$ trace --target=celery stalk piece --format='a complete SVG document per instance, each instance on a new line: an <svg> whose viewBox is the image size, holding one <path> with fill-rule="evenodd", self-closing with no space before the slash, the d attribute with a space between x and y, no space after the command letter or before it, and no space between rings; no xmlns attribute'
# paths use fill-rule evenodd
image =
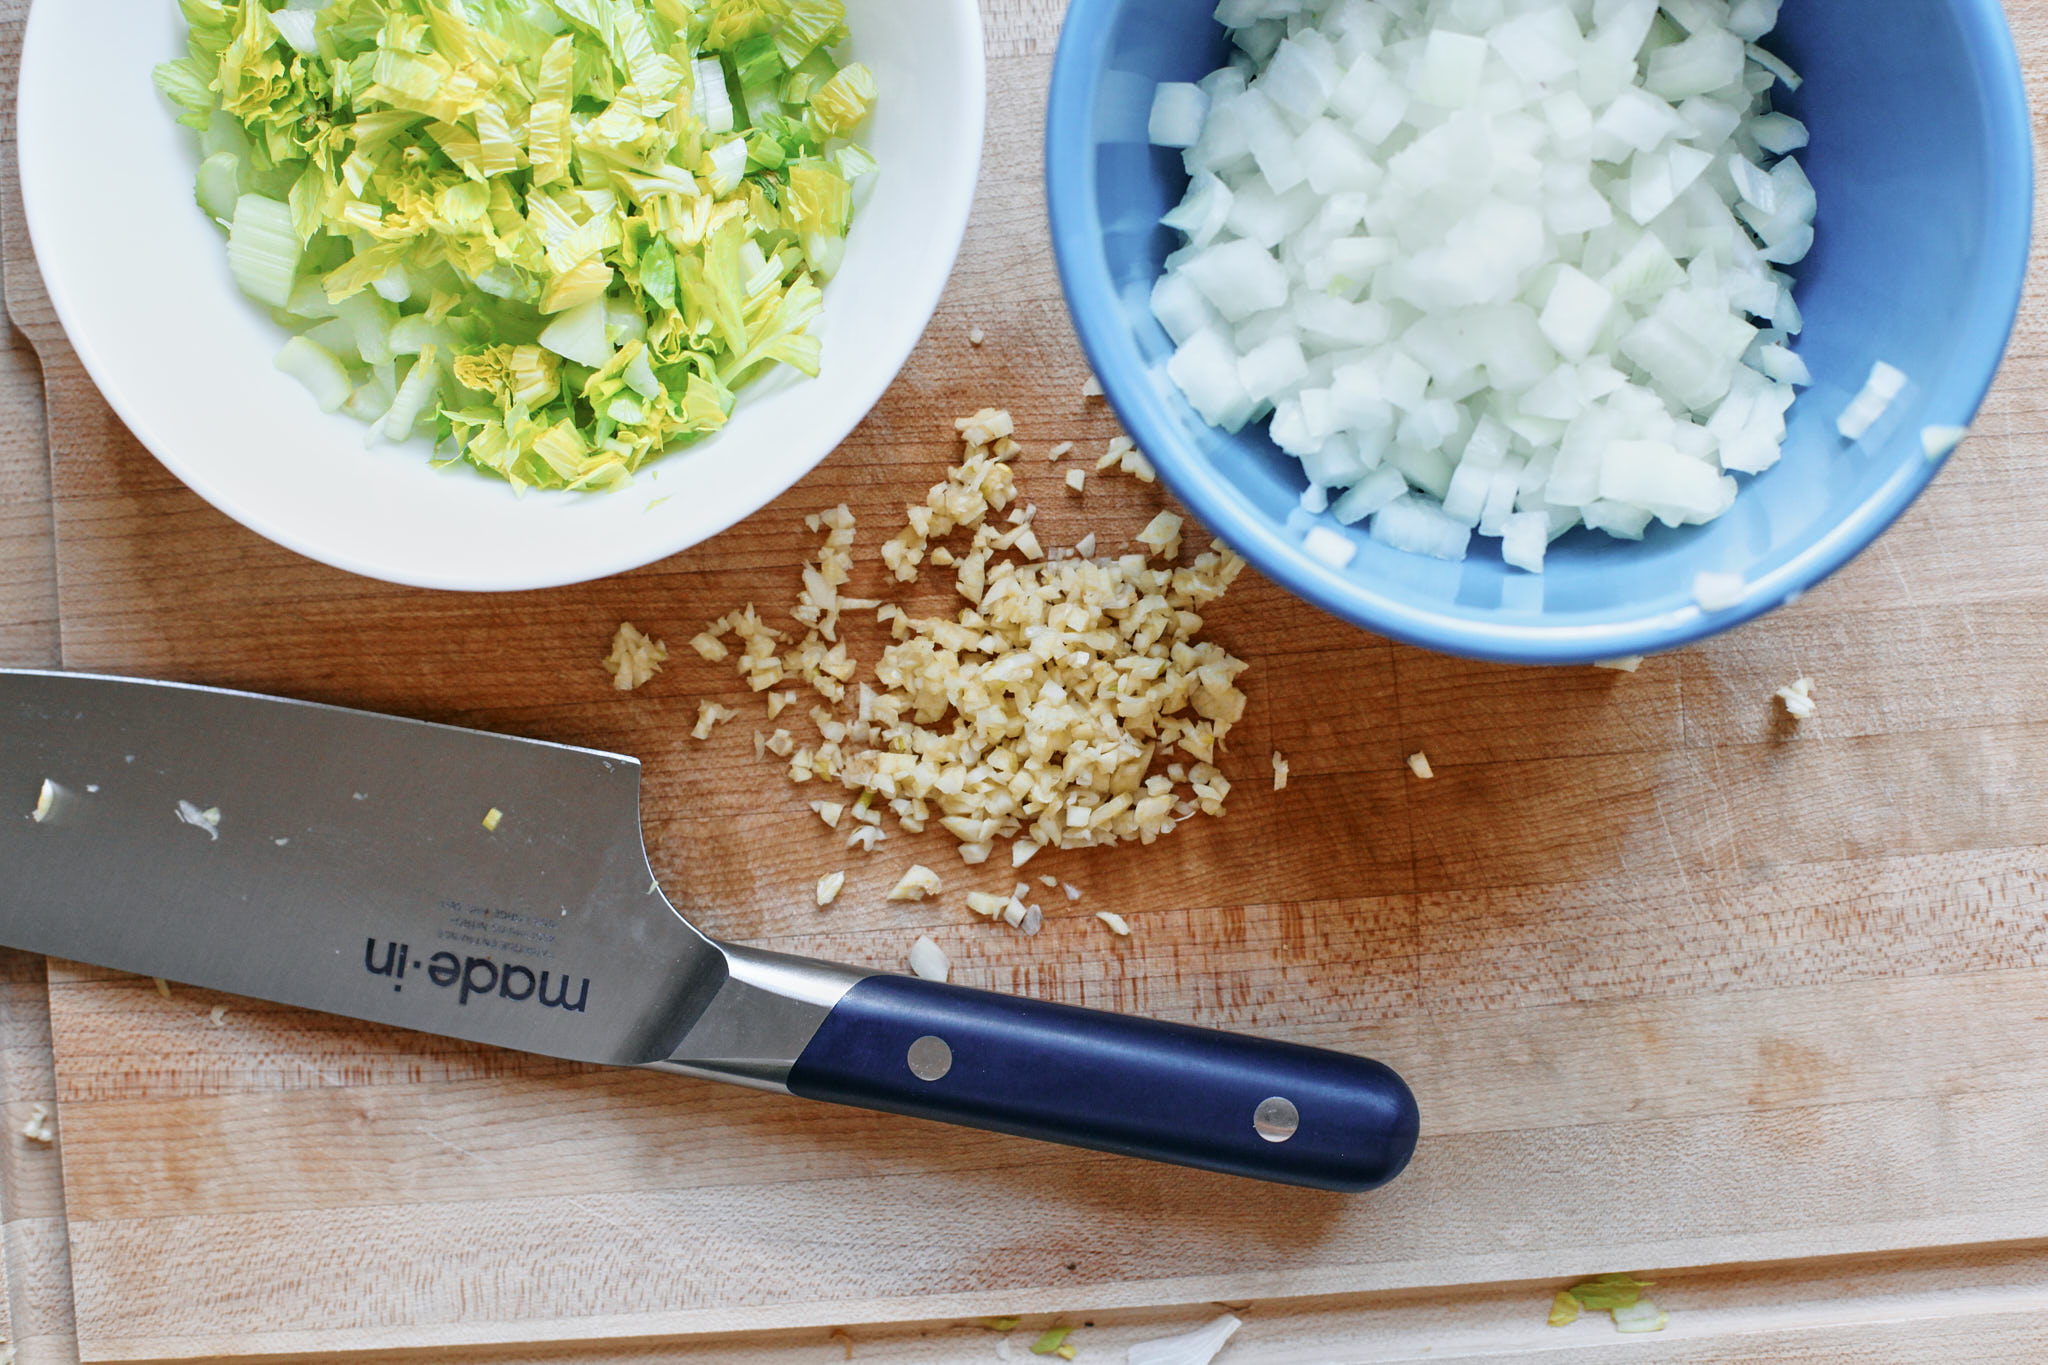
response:
<svg viewBox="0 0 2048 1365"><path fill-rule="evenodd" d="M230 268L239 286L252 297L281 309L289 302L301 253L298 239L293 230L289 209L280 202L253 194L240 196L235 205L229 234L228 253Z"/></svg>
<svg viewBox="0 0 2048 1365"><path fill-rule="evenodd" d="M661 452L719 430L734 409L737 388L775 364L817 373L820 283L837 269L872 157L851 140L878 97L873 72L833 56L848 36L844 0L296 0L290 4L181 0L190 53L154 74L178 120L196 131L203 159L194 198L226 228L235 280L305 342L279 356L329 410L345 410L393 441L425 429L442 455L526 488L614 489Z"/></svg>
<svg viewBox="0 0 2048 1365"><path fill-rule="evenodd" d="M276 358L276 368L303 382L323 412L339 411L351 397L352 387L346 370L332 353L303 336L294 336L285 343Z"/></svg>
<svg viewBox="0 0 2048 1365"><path fill-rule="evenodd" d="M217 222L231 223L235 215L240 194L241 158L233 153L223 152L208 156L201 164L198 175L195 196L202 209Z"/></svg>
<svg viewBox="0 0 2048 1365"><path fill-rule="evenodd" d="M430 345L422 350L398 388L392 406L381 422L379 430L385 440L397 443L409 440L418 419L439 392L441 377L437 347Z"/></svg>

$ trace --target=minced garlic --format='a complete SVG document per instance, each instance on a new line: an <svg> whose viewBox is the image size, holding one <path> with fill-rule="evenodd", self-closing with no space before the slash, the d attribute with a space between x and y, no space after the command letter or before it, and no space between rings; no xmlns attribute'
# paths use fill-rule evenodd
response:
<svg viewBox="0 0 2048 1365"><path fill-rule="evenodd" d="M617 690L633 690L651 679L669 657L665 644L642 633L631 622L621 622L613 638L611 651L602 664L612 674ZM692 640L700 653L704 652L703 646Z"/></svg>
<svg viewBox="0 0 2048 1365"><path fill-rule="evenodd" d="M1150 484L1156 481L1156 474L1148 460L1129 437L1121 435L1111 439L1103 455L1097 461L1095 467L1097 472L1113 468L1130 475L1142 482Z"/></svg>
<svg viewBox="0 0 2048 1365"><path fill-rule="evenodd" d="M836 871L821 876L816 886L815 899L820 908L827 906L834 901L845 883L846 877L844 872Z"/></svg>
<svg viewBox="0 0 2048 1365"><path fill-rule="evenodd" d="M488 810L481 821L482 826L486 831L495 832L499 827L503 817L503 812L494 806Z"/></svg>
<svg viewBox="0 0 2048 1365"><path fill-rule="evenodd" d="M1168 511L1160 511L1135 539L1150 549L1154 557L1174 560L1178 558L1181 546L1180 532L1184 523L1180 517Z"/></svg>
<svg viewBox="0 0 2048 1365"><path fill-rule="evenodd" d="M1420 779L1431 779L1434 775L1429 761L1425 753L1417 752L1408 757L1407 764L1414 776Z"/></svg>
<svg viewBox="0 0 2048 1365"><path fill-rule="evenodd" d="M1802 676L1792 683L1776 690L1773 695L1782 702L1786 712L1796 721L1809 718L1817 713L1817 704L1813 695L1814 684L1810 678Z"/></svg>
<svg viewBox="0 0 2048 1365"><path fill-rule="evenodd" d="M1148 843L1195 813L1220 814L1230 786L1215 760L1246 702L1235 681L1246 665L1201 636L1203 610L1225 592L1245 564L1221 545L1181 564L1181 518L1163 511L1137 537L1153 553L1093 561L1094 533L1075 547L1079 555L1048 562L1033 529L1036 508L1016 504L1014 424L1002 410L985 409L957 422L964 458L906 514L906 526L882 546L883 564L898 581L912 582L925 564L950 569L963 603L956 612L914 615L897 601L870 603L893 638L873 666L874 685L854 682L861 665L835 635L839 612L856 601L839 595L850 574L853 521L843 506L806 519L827 537L790 615L807 630L798 644L763 623L752 605L710 624L705 635L742 644L733 666L758 690L801 678L826 702L810 712L821 741L789 754L792 782L832 781L861 794L855 818L878 821L883 803L907 831L938 823L956 837L963 862L983 863L1001 840L1011 842L1012 865L1021 867L1040 846L1083 847L1132 840ZM850 845L872 849L882 835L855 831ZM958 531L969 541L958 550L935 542ZM1155 773L1176 749L1187 762ZM1118 461L1135 449L1119 437Z"/></svg>
<svg viewBox="0 0 2048 1365"><path fill-rule="evenodd" d="M949 978L950 962L944 953L929 936L921 936L913 942L908 955L908 962L914 974L921 978L944 983Z"/></svg>
<svg viewBox="0 0 2048 1365"><path fill-rule="evenodd" d="M1273 789L1278 792L1286 788L1290 773L1289 761L1276 749L1271 755L1271 764L1273 772Z"/></svg>
<svg viewBox="0 0 2048 1365"><path fill-rule="evenodd" d="M29 1116L21 1131L22 1135L32 1141L46 1145L53 1143L55 1134L51 1113L45 1104L37 1103L32 1106Z"/></svg>
<svg viewBox="0 0 2048 1365"><path fill-rule="evenodd" d="M212 807L201 809L192 801L179 800L175 813L181 822L206 832L214 842L219 839L219 827L222 816L220 808Z"/></svg>
<svg viewBox="0 0 2048 1365"><path fill-rule="evenodd" d="M706 700L699 703L697 722L691 731L692 737L698 740L707 740L715 726L734 717L737 712L718 703Z"/></svg>
<svg viewBox="0 0 2048 1365"><path fill-rule="evenodd" d="M924 899L926 895L938 893L942 888L941 879L930 868L914 863L903 875L888 894L887 899L894 901L914 901Z"/></svg>

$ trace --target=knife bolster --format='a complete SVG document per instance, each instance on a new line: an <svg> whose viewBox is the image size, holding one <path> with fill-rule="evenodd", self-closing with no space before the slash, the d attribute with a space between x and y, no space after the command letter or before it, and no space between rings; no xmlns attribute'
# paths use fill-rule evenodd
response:
<svg viewBox="0 0 2048 1365"><path fill-rule="evenodd" d="M649 1068L786 1093L788 1073L833 1008L858 981L875 974L866 970L719 942L728 970L727 978L667 1060L650 1064Z"/></svg>

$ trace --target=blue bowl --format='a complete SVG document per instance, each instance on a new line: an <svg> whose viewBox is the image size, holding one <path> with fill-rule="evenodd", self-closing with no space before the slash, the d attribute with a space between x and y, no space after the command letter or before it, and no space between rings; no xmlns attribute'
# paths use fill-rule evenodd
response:
<svg viewBox="0 0 2048 1365"><path fill-rule="evenodd" d="M1156 83L1195 80L1223 63L1229 47L1210 0L1071 0L1050 88L1045 154L1052 238L1066 296L1080 339L1122 422L1178 497L1213 531L1279 584L1358 626L1427 648L1507 662L1561 664L1670 649L1741 623L1794 598L1868 546L1931 480L1941 463L1922 454L1922 427L1969 424L1992 380L2015 319L2026 269L2034 191L2030 126L2018 61L1997 0L1891 0L1789 4L1768 43L1805 76L1805 85L1776 104L1809 125L1812 145L1798 154L1819 194L1818 244L1795 272L1806 327L1797 347L1816 379L1791 408L1784 460L1745 485L1732 510L1706 527L1653 528L1641 543L1576 529L1552 546L1540 576L1504 566L1494 541L1476 539L1469 559L1452 564L1396 551L1326 516L1319 519L1358 546L1349 567L1336 571L1303 552L1302 467L1270 443L1262 422L1233 437L1204 424L1165 375L1172 344L1149 310L1149 292L1178 236L1157 222L1187 188L1179 152L1149 147L1145 129ZM1880 359L1905 371L1911 385L1864 441L1851 447L1834 432L1834 419ZM1695 574L1737 572L1748 586L1735 607L1707 613L1692 598Z"/></svg>

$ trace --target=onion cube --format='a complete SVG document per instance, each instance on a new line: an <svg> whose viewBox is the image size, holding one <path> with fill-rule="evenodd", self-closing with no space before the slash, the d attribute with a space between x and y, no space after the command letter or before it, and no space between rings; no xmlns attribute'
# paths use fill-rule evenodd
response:
<svg viewBox="0 0 2048 1365"><path fill-rule="evenodd" d="M1357 545L1346 536L1323 525L1315 525L1310 528L1304 540L1304 550L1312 557L1334 569L1341 570L1349 564L1356 554Z"/></svg>
<svg viewBox="0 0 2048 1365"><path fill-rule="evenodd" d="M1157 86L1148 122L1148 138L1153 145L1175 148L1191 148L1199 141L1210 98L1197 86L1189 83L1163 82Z"/></svg>
<svg viewBox="0 0 2048 1365"><path fill-rule="evenodd" d="M1506 563L1532 573L1541 573L1549 539L1548 517L1542 511L1516 512L1505 519L1502 535L1502 556Z"/></svg>
<svg viewBox="0 0 2048 1365"><path fill-rule="evenodd" d="M1606 322L1614 303L1614 296L1609 290L1570 265L1561 266L1538 323L1543 335L1560 354L1575 362L1586 359Z"/></svg>
<svg viewBox="0 0 2048 1365"><path fill-rule="evenodd" d="M1236 354L1218 329L1206 328L1182 343L1168 363L1168 374L1204 421L1227 431L1240 430L1256 407L1239 380Z"/></svg>
<svg viewBox="0 0 2048 1365"><path fill-rule="evenodd" d="M1477 93L1488 50L1486 38L1439 29L1431 32L1425 44L1415 88L1416 97L1427 103L1447 108L1461 108L1469 104Z"/></svg>
<svg viewBox="0 0 2048 1365"><path fill-rule="evenodd" d="M1904 373L1881 360L1874 365L1864 386L1837 419L1837 430L1844 439L1855 441L1862 439L1890 406L1892 402L1903 390L1907 381Z"/></svg>
<svg viewBox="0 0 2048 1365"><path fill-rule="evenodd" d="M1489 41L1504 63L1526 82L1545 85L1558 80L1575 69L1584 40L1576 20L1564 5L1557 5L1509 20L1493 30Z"/></svg>
<svg viewBox="0 0 2048 1365"><path fill-rule="evenodd" d="M1370 530L1372 537L1395 548L1443 560L1458 561L1465 559L1472 529L1447 516L1433 503L1413 497L1403 497L1392 501L1373 515Z"/></svg>
<svg viewBox="0 0 2048 1365"><path fill-rule="evenodd" d="M1284 270L1268 251L1252 241L1238 240L1203 249L1185 263L1184 269L1191 282L1228 321L1238 322L1256 313L1280 307L1288 298L1288 280Z"/></svg>
<svg viewBox="0 0 2048 1365"><path fill-rule="evenodd" d="M1678 100L1723 88L1740 80L1745 68L1744 40L1725 30L1705 29L1680 43L1657 50L1650 57L1645 83L1647 89L1667 100Z"/></svg>

